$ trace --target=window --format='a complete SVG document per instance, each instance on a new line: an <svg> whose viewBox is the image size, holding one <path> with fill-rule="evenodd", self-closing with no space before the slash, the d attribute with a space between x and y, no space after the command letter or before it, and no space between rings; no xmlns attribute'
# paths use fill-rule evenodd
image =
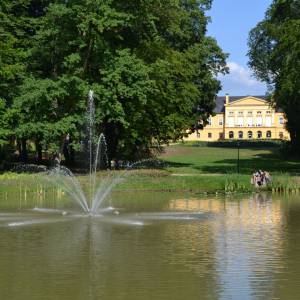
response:
<svg viewBox="0 0 300 300"><path fill-rule="evenodd" d="M208 138L212 138L212 133L208 133Z"/></svg>
<svg viewBox="0 0 300 300"><path fill-rule="evenodd" d="M224 139L224 135L221 131L219 134L219 138L220 140Z"/></svg>
<svg viewBox="0 0 300 300"><path fill-rule="evenodd" d="M239 127L243 127L243 125L244 121L242 117L238 117L237 120L237 126Z"/></svg>
<svg viewBox="0 0 300 300"><path fill-rule="evenodd" d="M239 111L238 114L238 116L243 116L243 112L241 111Z"/></svg>
<svg viewBox="0 0 300 300"><path fill-rule="evenodd" d="M262 117L257 117L256 120L256 125L259 127L263 126L262 125Z"/></svg>
<svg viewBox="0 0 300 300"><path fill-rule="evenodd" d="M269 116L267 116L266 119L266 127L271 127L272 125L272 118Z"/></svg>
<svg viewBox="0 0 300 300"><path fill-rule="evenodd" d="M231 116L235 115L234 114L234 112L230 111L229 114Z"/></svg>
<svg viewBox="0 0 300 300"><path fill-rule="evenodd" d="M212 120L210 116L208 119L208 125L212 125Z"/></svg>
<svg viewBox="0 0 300 300"><path fill-rule="evenodd" d="M261 115L263 113L261 111L257 111L257 115Z"/></svg>
<svg viewBox="0 0 300 300"><path fill-rule="evenodd" d="M197 138L200 138L200 132L198 130L197 132L196 135L197 133Z"/></svg>
<svg viewBox="0 0 300 300"><path fill-rule="evenodd" d="M253 125L253 118L247 118L247 121L248 127L252 127Z"/></svg>
<svg viewBox="0 0 300 300"><path fill-rule="evenodd" d="M219 125L223 125L223 118L219 118Z"/></svg>
<svg viewBox="0 0 300 300"><path fill-rule="evenodd" d="M269 115L271 114L271 111L266 111L266 114Z"/></svg>
<svg viewBox="0 0 300 300"><path fill-rule="evenodd" d="M247 114L248 116L252 116L253 114L253 112L252 111L248 111Z"/></svg>
<svg viewBox="0 0 300 300"><path fill-rule="evenodd" d="M280 132L279 134L279 138L282 139L284 138L283 132Z"/></svg>
<svg viewBox="0 0 300 300"><path fill-rule="evenodd" d="M284 124L284 119L285 118L281 117L279 119L279 124Z"/></svg>
<svg viewBox="0 0 300 300"><path fill-rule="evenodd" d="M269 138L273 137L272 136L272 135L271 131L267 131L266 133L266 137Z"/></svg>
<svg viewBox="0 0 300 300"><path fill-rule="evenodd" d="M250 140L253 136L253 135L252 131L248 131L248 137Z"/></svg>
<svg viewBox="0 0 300 300"><path fill-rule="evenodd" d="M232 139L234 138L234 133L235 132L231 131L229 133L229 138Z"/></svg>
<svg viewBox="0 0 300 300"><path fill-rule="evenodd" d="M243 131L239 131L238 134L238 138L241 139L243 138Z"/></svg>
<svg viewBox="0 0 300 300"><path fill-rule="evenodd" d="M257 133L257 138L260 139L262 138L262 133L263 132L259 131Z"/></svg>

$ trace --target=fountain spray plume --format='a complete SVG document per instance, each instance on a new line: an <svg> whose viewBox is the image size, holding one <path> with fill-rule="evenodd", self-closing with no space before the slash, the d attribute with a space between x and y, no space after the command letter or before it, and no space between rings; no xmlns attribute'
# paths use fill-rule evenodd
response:
<svg viewBox="0 0 300 300"><path fill-rule="evenodd" d="M72 172L72 171L65 167L60 165L52 169L49 174L49 178L57 184L73 199L77 202L84 212L91 214L97 214L104 200L108 196L115 185L121 180L120 175L116 178L112 172L108 172L106 177L99 182L97 182L97 172L100 167L107 169L109 164L108 160L106 140L104 134L100 134L97 141L95 137L96 132L95 127L95 113L94 94L92 90L90 90L88 96L86 116L86 147L88 159L88 168L89 184L88 197L84 192L79 182L76 177Z"/></svg>
<svg viewBox="0 0 300 300"><path fill-rule="evenodd" d="M119 171L115 172L108 169L109 164L107 152L107 144L104 134L100 134L97 141L95 137L96 132L95 127L95 113L94 94L92 90L89 90L86 115L87 132L87 144L88 166L89 186L88 197L84 192L79 182L74 174L67 168L60 165L50 171L50 178L64 190L70 197L76 201L83 210L85 212L91 215L98 214L104 201L111 192L115 185L127 177L132 169L140 167L148 162L152 161L152 159L141 160L132 164L128 164L124 172ZM97 181L97 173L100 168L108 170L106 174L101 180Z"/></svg>

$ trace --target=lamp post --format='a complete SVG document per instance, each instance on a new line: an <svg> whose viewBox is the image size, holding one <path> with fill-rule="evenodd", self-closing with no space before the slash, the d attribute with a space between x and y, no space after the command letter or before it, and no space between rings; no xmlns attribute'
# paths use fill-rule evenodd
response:
<svg viewBox="0 0 300 300"><path fill-rule="evenodd" d="M237 172L239 175L240 171L240 143L238 140L237 142L238 155L237 160Z"/></svg>

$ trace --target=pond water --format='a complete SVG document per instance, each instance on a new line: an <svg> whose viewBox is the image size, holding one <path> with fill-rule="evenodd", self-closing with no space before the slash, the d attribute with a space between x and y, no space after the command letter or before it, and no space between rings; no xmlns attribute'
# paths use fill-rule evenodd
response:
<svg viewBox="0 0 300 300"><path fill-rule="evenodd" d="M102 217L90 217L82 214L70 201L53 189L46 193L0 192L0 299L10 300L99 299L125 300L214 299L299 299L300 291L300 200L298 196L288 197L256 194L231 197L217 197L172 193L113 192L106 204L107 209L102 212Z"/></svg>

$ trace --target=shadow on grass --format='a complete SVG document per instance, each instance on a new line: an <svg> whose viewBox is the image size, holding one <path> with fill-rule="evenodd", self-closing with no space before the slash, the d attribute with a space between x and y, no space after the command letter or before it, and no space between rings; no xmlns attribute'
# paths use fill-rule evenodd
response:
<svg viewBox="0 0 300 300"><path fill-rule="evenodd" d="M292 175L300 175L300 160L284 160L276 151L269 153L259 153L255 156L245 158L241 157L239 163L240 173L250 175L256 170L264 170L268 171L272 173L288 173ZM202 172L200 173L215 174L221 174L236 173L238 161L236 156L236 158L232 158L222 159L214 161L210 161L206 164L201 165L197 165L197 162L193 163L183 163L167 161L168 160L164 161L165 166L169 167L178 168L186 167Z"/></svg>
<svg viewBox="0 0 300 300"><path fill-rule="evenodd" d="M262 154L256 157L245 159L240 159L239 164L241 174L252 174L256 170L266 170L273 173L289 173L293 175L300 175L300 162L290 161L286 161L282 160L273 154ZM215 161L214 165L194 166L194 168L205 173L221 173L223 174L235 172L237 171L238 159L222 159L224 160Z"/></svg>

